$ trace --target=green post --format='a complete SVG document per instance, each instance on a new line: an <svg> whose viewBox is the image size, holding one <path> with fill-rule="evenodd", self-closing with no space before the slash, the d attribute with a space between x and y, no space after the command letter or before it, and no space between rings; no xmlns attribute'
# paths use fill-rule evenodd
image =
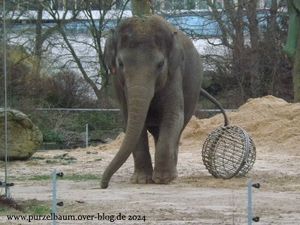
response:
<svg viewBox="0 0 300 225"><path fill-rule="evenodd" d="M293 72L293 76L294 94L294 101L296 102L300 102L300 35L298 35L298 44L296 50L294 59Z"/></svg>
<svg viewBox="0 0 300 225"><path fill-rule="evenodd" d="M293 57L295 56L297 44L297 39L299 34L300 16L299 12L296 7L296 4L298 3L293 3L298 1L288 0L288 4L289 22L289 26L288 33L287 42L284 48L284 51L289 55L287 56Z"/></svg>
<svg viewBox="0 0 300 225"><path fill-rule="evenodd" d="M288 32L287 44L284 48L284 50L290 58L291 57L294 61L293 71L294 101L296 102L300 102L300 1L298 0L288 0L289 25Z"/></svg>

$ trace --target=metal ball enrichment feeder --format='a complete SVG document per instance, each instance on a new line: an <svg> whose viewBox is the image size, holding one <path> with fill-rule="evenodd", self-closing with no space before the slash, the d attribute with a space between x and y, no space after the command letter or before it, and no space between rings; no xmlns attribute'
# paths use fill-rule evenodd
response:
<svg viewBox="0 0 300 225"><path fill-rule="evenodd" d="M236 176L240 177L244 175L251 170L255 161L256 155L256 148L254 143L252 139L247 132L243 129L237 126L229 125L227 115L226 117L225 111L221 108L225 121L225 125L216 129L208 135L207 139L204 143L202 150L202 154L203 160L205 166L208 170L210 174L217 178L229 179Z"/></svg>

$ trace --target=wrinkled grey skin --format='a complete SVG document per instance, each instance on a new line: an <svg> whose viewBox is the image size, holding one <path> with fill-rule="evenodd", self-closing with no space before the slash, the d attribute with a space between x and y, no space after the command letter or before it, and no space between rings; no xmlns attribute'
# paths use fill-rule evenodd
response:
<svg viewBox="0 0 300 225"><path fill-rule="evenodd" d="M199 54L188 37L170 25L158 15L141 18L132 17L123 21L106 42L105 51L105 61L113 77L113 81L126 123L126 132L124 140L118 152L106 169L102 177L101 188L107 188L110 178L123 164L132 152L134 159L134 173L131 179L133 183L152 183L165 184L177 177L177 167L178 146L181 133L193 114L200 92L202 76L202 64ZM155 161L153 169L148 143L147 129L153 135L155 142Z"/></svg>

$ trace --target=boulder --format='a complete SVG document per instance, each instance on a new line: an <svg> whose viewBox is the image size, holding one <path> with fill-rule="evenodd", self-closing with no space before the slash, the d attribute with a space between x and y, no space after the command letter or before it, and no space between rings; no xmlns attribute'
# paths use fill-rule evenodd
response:
<svg viewBox="0 0 300 225"><path fill-rule="evenodd" d="M42 144L43 138L41 131L32 122L28 117L28 116L21 112L16 110L8 109L7 113L8 125L8 156L9 160L25 160L31 157L36 151L41 144ZM0 107L0 160L5 160L5 135L4 131L5 126L4 121L5 123L5 116L4 109Z"/></svg>

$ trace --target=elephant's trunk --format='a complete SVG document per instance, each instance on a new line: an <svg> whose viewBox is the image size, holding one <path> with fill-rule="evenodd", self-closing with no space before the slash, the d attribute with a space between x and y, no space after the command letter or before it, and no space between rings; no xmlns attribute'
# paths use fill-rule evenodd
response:
<svg viewBox="0 0 300 225"><path fill-rule="evenodd" d="M154 94L154 87L150 85L148 87L144 85L135 85L127 88L128 117L125 137L119 150L109 165L104 172L102 178L101 184L101 188L107 188L111 177L123 164L128 158L137 144L140 136L145 125L145 121L148 113L149 106Z"/></svg>

